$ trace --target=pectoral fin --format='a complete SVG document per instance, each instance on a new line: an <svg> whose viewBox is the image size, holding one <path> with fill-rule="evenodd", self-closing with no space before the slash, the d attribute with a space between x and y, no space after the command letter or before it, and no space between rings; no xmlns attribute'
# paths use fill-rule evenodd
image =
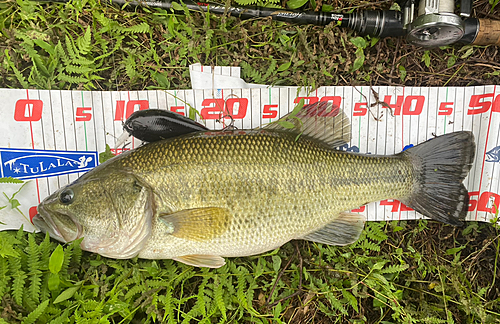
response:
<svg viewBox="0 0 500 324"><path fill-rule="evenodd" d="M342 212L336 220L328 224L322 228L303 237L302 239L330 245L347 245L355 242L359 237L364 227L365 217L366 216L356 213Z"/></svg>
<svg viewBox="0 0 500 324"><path fill-rule="evenodd" d="M199 267L218 268L224 265L226 261L222 257L214 255L184 255L186 256L181 256L173 258L175 260L192 266Z"/></svg>
<svg viewBox="0 0 500 324"><path fill-rule="evenodd" d="M207 207L203 208L188 209L168 214L160 214L158 219L171 229L171 234L176 237L184 239L199 241L205 241L221 235L226 231L229 226L232 216L228 209L216 207Z"/></svg>

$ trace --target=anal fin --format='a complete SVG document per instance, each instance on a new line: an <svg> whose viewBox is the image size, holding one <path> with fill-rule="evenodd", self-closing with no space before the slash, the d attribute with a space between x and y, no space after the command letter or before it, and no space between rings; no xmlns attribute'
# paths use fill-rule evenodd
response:
<svg viewBox="0 0 500 324"><path fill-rule="evenodd" d="M342 246L354 243L359 237L364 227L365 216L361 214L346 212L342 212L337 219L316 231L301 237L301 239L329 245L338 245Z"/></svg>
<svg viewBox="0 0 500 324"><path fill-rule="evenodd" d="M222 257L214 255L186 255L173 258L175 260L192 266L199 267L218 268L225 265L225 261Z"/></svg>

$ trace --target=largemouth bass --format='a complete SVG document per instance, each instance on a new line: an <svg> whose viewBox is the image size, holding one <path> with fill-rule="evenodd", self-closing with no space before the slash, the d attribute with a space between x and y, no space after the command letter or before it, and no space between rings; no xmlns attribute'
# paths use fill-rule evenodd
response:
<svg viewBox="0 0 500 324"><path fill-rule="evenodd" d="M203 131L154 142L122 154L96 167L71 184L54 192L41 203L33 220L36 226L62 242L68 242L84 237L81 244L82 249L113 258L174 259L194 266L220 268L225 262L223 257L249 256L272 250L293 239L302 239L331 245L344 245L356 242L364 226L365 216L349 211L367 203L387 199L397 199L424 215L449 224L460 225L467 212L468 194L462 182L470 170L475 150L474 138L471 132L462 131L440 136L395 155L383 156L350 153L333 149L350 141L350 126L348 118L339 108L327 103L306 105L300 112L291 114L261 129L226 131Z"/></svg>

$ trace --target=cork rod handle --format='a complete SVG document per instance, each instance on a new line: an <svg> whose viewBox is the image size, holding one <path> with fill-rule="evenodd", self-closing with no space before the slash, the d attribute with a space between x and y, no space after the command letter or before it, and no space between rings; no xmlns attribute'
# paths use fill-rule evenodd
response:
<svg viewBox="0 0 500 324"><path fill-rule="evenodd" d="M479 19L479 29L476 37L472 44L475 45L493 45L500 46L500 21L496 20L486 19Z"/></svg>

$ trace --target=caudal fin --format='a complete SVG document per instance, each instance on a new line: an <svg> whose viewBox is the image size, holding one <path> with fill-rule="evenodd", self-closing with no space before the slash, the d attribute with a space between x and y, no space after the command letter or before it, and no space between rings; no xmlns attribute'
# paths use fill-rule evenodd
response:
<svg viewBox="0 0 500 324"><path fill-rule="evenodd" d="M440 136L406 150L399 154L407 156L413 165L418 182L415 189L410 197L402 202L422 214L435 220L454 225L461 225L467 213L469 197L468 192L462 182L471 168L475 153L475 145L473 133L465 130Z"/></svg>

